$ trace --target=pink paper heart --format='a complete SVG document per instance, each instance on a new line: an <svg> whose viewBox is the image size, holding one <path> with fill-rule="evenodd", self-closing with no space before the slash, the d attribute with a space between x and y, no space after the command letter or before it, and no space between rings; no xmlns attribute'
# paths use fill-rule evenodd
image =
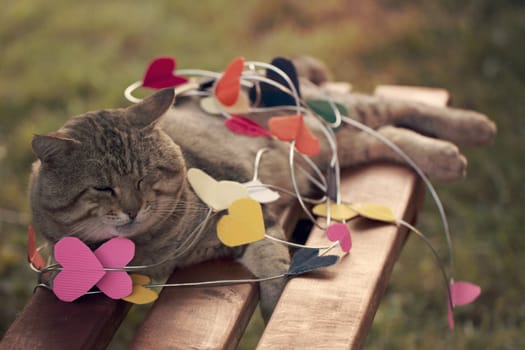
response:
<svg viewBox="0 0 525 350"><path fill-rule="evenodd" d="M352 246L351 235L350 237L350 232L347 225L342 223L336 223L329 226L326 232L329 240L333 242L339 241L341 248L344 252L348 253Z"/></svg>
<svg viewBox="0 0 525 350"><path fill-rule="evenodd" d="M474 284L469 282L463 281L459 281L455 282L450 282L450 290L453 306L458 306L465 305L471 303L477 299L481 292L480 286ZM453 315L453 311L450 305L450 302L447 301L448 315L448 319L449 327L452 331L455 327L454 319Z"/></svg>
<svg viewBox="0 0 525 350"><path fill-rule="evenodd" d="M79 239L75 237L65 237L56 243L54 250L54 255L56 260L63 268L54 279L53 286L53 291L58 298L63 301L70 302L87 293L105 274L105 272L102 265L92 251Z"/></svg>
<svg viewBox="0 0 525 350"><path fill-rule="evenodd" d="M230 118L226 119L224 123L227 128L234 133L242 135L250 136L255 137L269 137L271 136L270 132L265 129L260 125L254 121L248 118L242 116L232 115Z"/></svg>
<svg viewBox="0 0 525 350"><path fill-rule="evenodd" d="M99 247L94 253L102 265L106 268L119 269L124 267L130 262L134 255L135 249L134 243L129 239L117 237L110 240ZM121 299L131 294L132 290L132 281L129 275L124 271L106 271L106 273L97 284L97 286L104 294L113 299Z"/></svg>
<svg viewBox="0 0 525 350"><path fill-rule="evenodd" d="M173 71L175 70L176 63L174 58L168 57L160 57L153 60L148 67L144 76L142 84L143 87L147 87L155 89L160 89L164 88L177 86L188 82L188 79L180 76L174 75Z"/></svg>

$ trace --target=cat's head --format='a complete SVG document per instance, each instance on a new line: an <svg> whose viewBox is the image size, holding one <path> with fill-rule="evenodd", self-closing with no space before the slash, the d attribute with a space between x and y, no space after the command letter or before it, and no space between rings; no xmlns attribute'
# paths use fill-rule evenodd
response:
<svg viewBox="0 0 525 350"><path fill-rule="evenodd" d="M185 173L184 161L180 149L156 124L161 116L171 107L174 97L173 88L152 95L140 103L124 109L106 110L88 113L72 118L57 132L34 137L32 147L39 160L34 165L30 189L33 224L37 232L54 241L64 236L76 236L87 242L99 242L116 236L133 237L144 233L167 218L177 206L182 189Z"/></svg>

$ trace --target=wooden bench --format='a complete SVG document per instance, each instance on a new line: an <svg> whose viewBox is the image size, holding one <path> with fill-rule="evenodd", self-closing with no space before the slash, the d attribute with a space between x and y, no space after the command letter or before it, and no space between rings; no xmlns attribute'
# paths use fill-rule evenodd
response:
<svg viewBox="0 0 525 350"><path fill-rule="evenodd" d="M358 219L350 222L353 244L351 253L334 266L290 280L259 342L257 349L360 349L364 343L394 265L407 235L405 228ZM256 284L240 284L228 286L165 288L147 314L130 345L130 349L234 349L243 333L258 302L258 288ZM105 349L132 305L125 302L112 300L102 295L85 296L73 303L61 303L49 290L40 287L3 337L0 349ZM406 167L388 164L375 164L342 172L341 199L356 203L373 202L389 206L397 217L414 223L425 191L416 176ZM242 266L231 259L207 262L184 269L175 270L169 280L173 282L247 278L251 274ZM299 221L299 211L291 208L281 218L287 232L291 232ZM306 244L313 246L327 245L327 240L320 230L313 229Z"/></svg>

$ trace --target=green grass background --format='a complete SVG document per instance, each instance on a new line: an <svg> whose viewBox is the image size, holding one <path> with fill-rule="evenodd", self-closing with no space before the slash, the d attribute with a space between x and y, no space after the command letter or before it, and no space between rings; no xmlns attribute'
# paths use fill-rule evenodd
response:
<svg viewBox="0 0 525 350"><path fill-rule="evenodd" d="M470 162L467 180L453 184L437 184L451 222L457 265L457 279L471 280L481 285L484 291L478 301L457 313L457 330L448 332L441 280L430 253L416 237L409 239L395 269L366 345L367 349L519 349L525 347L524 258L524 221L525 99L525 7L523 1L504 0L424 1L395 0L359 1L328 0L318 1L130 1L2 0L0 14L0 206L19 214L0 213L0 335L4 332L30 296L36 278L25 265L25 225L28 220L27 179L33 157L30 147L31 135L54 130L70 116L90 110L128 105L121 93L129 83L140 79L148 62L158 55L176 56L179 68L201 68L222 70L232 58L241 55L251 60L267 61L278 55L310 54L324 60L338 79L351 82L356 90L370 92L379 83L408 84L443 87L451 91L454 105L483 111L498 123L498 135L493 145L479 149L465 149ZM434 207L428 201L417 225L426 233L440 232L440 224ZM257 330L255 325L241 348L252 349ZM441 235L433 234L432 241L442 253L445 248ZM111 348L123 348L119 339Z"/></svg>

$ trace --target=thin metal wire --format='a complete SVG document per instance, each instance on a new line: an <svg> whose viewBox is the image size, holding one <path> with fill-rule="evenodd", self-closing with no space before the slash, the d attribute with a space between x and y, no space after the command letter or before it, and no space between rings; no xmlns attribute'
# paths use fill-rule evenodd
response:
<svg viewBox="0 0 525 350"><path fill-rule="evenodd" d="M453 276L455 270L453 253L452 248L452 242L447 217L442 203L437 193L437 192L428 178L424 173L406 153L391 141L373 129L348 117L345 116L341 119L346 123L370 134L378 139L398 154L419 176L422 179L430 193L436 205L441 218L448 247L450 268Z"/></svg>

